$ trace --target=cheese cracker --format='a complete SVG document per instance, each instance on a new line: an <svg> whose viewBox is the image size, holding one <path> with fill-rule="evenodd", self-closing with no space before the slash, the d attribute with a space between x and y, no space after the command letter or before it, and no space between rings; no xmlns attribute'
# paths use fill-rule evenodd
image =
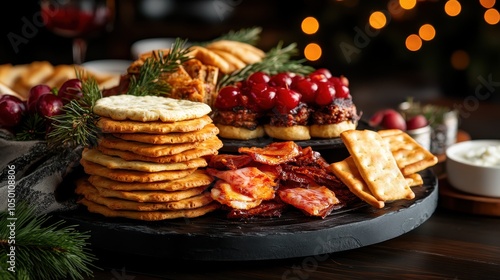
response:
<svg viewBox="0 0 500 280"><path fill-rule="evenodd" d="M405 132L397 129L379 130L378 132L387 143L401 171L405 176L416 173L434 165L438 162L437 157L423 147L418 142Z"/></svg>
<svg viewBox="0 0 500 280"><path fill-rule="evenodd" d="M206 140L210 138L219 133L219 129L212 123L207 125L202 129L198 131L190 132L185 132L162 134L157 134L135 133L113 133L113 136L125 140L135 141L144 143L157 144L173 144L191 142L198 142Z"/></svg>
<svg viewBox="0 0 500 280"><path fill-rule="evenodd" d="M402 199L412 199L416 196L409 186L406 180L400 170L389 148L382 138L377 132L369 130L349 130L340 135L343 141L354 161L360 174L374 196L379 200L387 202Z"/></svg>
<svg viewBox="0 0 500 280"><path fill-rule="evenodd" d="M174 122L163 122L157 121L145 122L131 121L125 120L119 121L104 117L101 117L97 123L97 126L105 133L139 133L162 134L174 132L185 132L198 131L210 123L212 123L212 119L207 115L198 118Z"/></svg>
<svg viewBox="0 0 500 280"><path fill-rule="evenodd" d="M368 186L364 181L359 172L351 156L341 161L333 163L328 167L349 189L353 193L361 199L376 208L383 208L385 205L384 201L379 200L373 196Z"/></svg>

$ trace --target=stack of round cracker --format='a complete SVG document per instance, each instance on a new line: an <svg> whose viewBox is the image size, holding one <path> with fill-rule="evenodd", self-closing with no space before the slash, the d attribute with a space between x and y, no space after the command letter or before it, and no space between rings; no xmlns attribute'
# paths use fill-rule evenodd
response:
<svg viewBox="0 0 500 280"><path fill-rule="evenodd" d="M89 177L77 182L76 193L81 195L80 203L86 206L89 211L111 217L122 217L150 221L180 218L198 217L219 208L219 204L212 199L208 189L214 178L205 172L208 157L215 155L222 146L222 142L217 136L219 131L208 115L212 109L205 103L163 97L149 96L117 95L99 99L94 106L94 112L101 117L97 124L103 133L95 147L83 149L81 163Z"/></svg>

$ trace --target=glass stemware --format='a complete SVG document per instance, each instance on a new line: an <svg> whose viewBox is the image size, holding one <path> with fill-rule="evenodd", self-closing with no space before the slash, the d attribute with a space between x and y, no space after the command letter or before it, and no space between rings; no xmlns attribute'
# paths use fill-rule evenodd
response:
<svg viewBox="0 0 500 280"><path fill-rule="evenodd" d="M110 32L113 27L115 12L115 0L41 0L41 13L44 24L46 28L57 35L73 39L72 45L73 61L76 64L82 64L85 59L87 48L87 39L98 36L105 32Z"/></svg>

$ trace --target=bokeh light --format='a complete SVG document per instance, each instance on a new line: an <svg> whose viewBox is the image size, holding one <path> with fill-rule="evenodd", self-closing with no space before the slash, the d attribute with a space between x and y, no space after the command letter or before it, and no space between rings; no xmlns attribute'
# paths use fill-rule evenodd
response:
<svg viewBox="0 0 500 280"><path fill-rule="evenodd" d="M463 70L467 68L469 66L470 60L469 54L466 51L462 50L457 50L452 53L450 60L452 67L457 70Z"/></svg>
<svg viewBox="0 0 500 280"><path fill-rule="evenodd" d="M379 11L376 11L372 13L369 18L369 23L372 28L379 29L383 28L387 23L387 19L384 13L383 13Z"/></svg>
<svg viewBox="0 0 500 280"><path fill-rule="evenodd" d="M408 10L413 9L416 5L416 0L399 0L399 3L402 8Z"/></svg>
<svg viewBox="0 0 500 280"><path fill-rule="evenodd" d="M479 1L481 5L481 6L488 9L493 7L494 6L496 1L494 0L481 0Z"/></svg>
<svg viewBox="0 0 500 280"><path fill-rule="evenodd" d="M484 14L484 19L488 24L493 25L497 24L500 20L500 15L499 11L493 8L489 8L491 9L486 10Z"/></svg>
<svg viewBox="0 0 500 280"><path fill-rule="evenodd" d="M423 24L419 29L419 35L422 40L428 41L432 40L435 36L436 35L436 31L434 27L430 24Z"/></svg>
<svg viewBox="0 0 500 280"><path fill-rule="evenodd" d="M411 34L406 38L405 45L408 50L413 51L417 51L421 48L422 44L422 40L421 39L418 35L414 34Z"/></svg>
<svg viewBox="0 0 500 280"><path fill-rule="evenodd" d="M301 24L301 28L304 33L307 34L314 34L318 31L319 27L319 23L317 19L313 17L308 17L304 18Z"/></svg>
<svg viewBox="0 0 500 280"><path fill-rule="evenodd" d="M456 0L448 0L445 4L444 8L447 15L452 16L457 16L461 11L461 4Z"/></svg>
<svg viewBox="0 0 500 280"><path fill-rule="evenodd" d="M314 43L309 43L304 49L304 55L306 59L310 61L314 61L318 60L321 56L322 54L322 50L320 46L318 44Z"/></svg>

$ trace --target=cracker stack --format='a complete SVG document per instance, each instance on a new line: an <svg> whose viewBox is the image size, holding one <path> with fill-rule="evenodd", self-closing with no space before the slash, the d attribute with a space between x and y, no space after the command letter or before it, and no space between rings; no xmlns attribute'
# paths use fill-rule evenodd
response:
<svg viewBox="0 0 500 280"><path fill-rule="evenodd" d="M97 124L103 133L96 147L83 149L81 163L85 171L89 176L78 181L76 191L81 197L79 202L87 207L89 211L111 217L122 217L150 221L180 218L198 217L219 208L219 204L211 198L208 188L214 179L202 168L207 166L207 157L217 154L223 143L217 138L218 131L208 114L211 110L207 104L185 100L151 96L116 95L99 99L93 111L101 117Z"/></svg>
<svg viewBox="0 0 500 280"><path fill-rule="evenodd" d="M348 158L331 164L329 168L353 193L366 202L376 208L383 208L387 202L391 202L403 199L413 199L415 195L411 187L422 185L423 180L419 172L438 163L437 157L423 147L405 132L397 129L388 129L376 132L368 130L352 130L341 133L341 137L350 154Z"/></svg>

